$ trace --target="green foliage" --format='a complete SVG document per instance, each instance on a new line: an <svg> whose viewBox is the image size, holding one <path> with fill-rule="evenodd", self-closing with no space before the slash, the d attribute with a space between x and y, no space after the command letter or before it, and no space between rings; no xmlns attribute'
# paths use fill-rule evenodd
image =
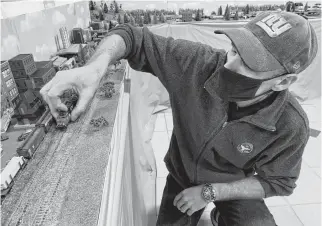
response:
<svg viewBox="0 0 322 226"><path fill-rule="evenodd" d="M224 19L226 20L230 20L230 6L229 8L228 3L225 10Z"/></svg>

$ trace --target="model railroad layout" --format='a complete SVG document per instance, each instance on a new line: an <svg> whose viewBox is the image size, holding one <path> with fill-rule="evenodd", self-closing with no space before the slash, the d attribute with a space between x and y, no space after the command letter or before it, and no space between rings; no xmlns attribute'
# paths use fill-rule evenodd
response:
<svg viewBox="0 0 322 226"><path fill-rule="evenodd" d="M1 174L1 194L2 198L9 192L13 185L15 177L19 171L23 169L29 159L31 159L33 155L48 132L54 121L56 121L56 129L64 131L67 127L70 121L70 116L73 109L77 103L79 96L75 90L71 89L65 91L61 97L62 102L67 106L68 111L60 111L57 119L55 120L51 114L48 108L35 124L35 128L21 144L17 149L17 153L20 157L15 157L10 160L6 167ZM104 98L111 98L114 93L115 93L114 82L106 82L99 88L99 92L103 92ZM101 116L100 118L96 119L92 119L90 124L96 127L99 127L103 125L109 125L105 118Z"/></svg>
<svg viewBox="0 0 322 226"><path fill-rule="evenodd" d="M2 179L2 190L7 192L3 196L2 205L3 225L56 225L63 204L67 200L64 196L70 187L69 181L73 178L74 169L80 167L78 162L84 152L80 153L78 149L88 142L81 136L94 136L88 131L95 131L95 137L100 136L107 133L114 124L109 122L112 119L103 117L107 113L113 117L116 112L119 94L120 84L120 80L113 80L118 83L110 82L108 76L101 83L101 87L107 88L107 92L112 92L112 96L109 95L103 99L96 96L91 103L86 113L75 123L68 124L70 117L70 113L77 102L78 96L71 90L62 96L62 101L68 108L68 112L60 114L62 119L54 120L48 108L37 122L34 129L16 151L20 155L13 160L11 164L16 166L14 171L6 173L6 179ZM105 143L99 144L106 146L109 141L105 139ZM25 167L22 174L17 173ZM50 133L50 137L45 135ZM94 154L93 158L97 159ZM16 174L19 176L15 179Z"/></svg>

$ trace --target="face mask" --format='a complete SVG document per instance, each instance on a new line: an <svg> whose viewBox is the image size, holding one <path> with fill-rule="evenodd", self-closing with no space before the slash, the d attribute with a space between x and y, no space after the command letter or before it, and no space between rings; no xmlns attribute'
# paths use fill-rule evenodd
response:
<svg viewBox="0 0 322 226"><path fill-rule="evenodd" d="M265 79L254 79L232 71L223 66L219 68L216 76L216 86L215 88L220 97L227 100L231 102L244 101L250 100L263 95L264 95L274 91L270 90L260 95L256 96L255 95L257 91L263 82L273 78Z"/></svg>

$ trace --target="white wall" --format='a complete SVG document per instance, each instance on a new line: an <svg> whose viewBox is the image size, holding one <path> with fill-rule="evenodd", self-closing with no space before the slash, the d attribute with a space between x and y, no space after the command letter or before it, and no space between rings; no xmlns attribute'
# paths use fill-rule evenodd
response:
<svg viewBox="0 0 322 226"><path fill-rule="evenodd" d="M20 1L15 1L1 2L1 14L0 18L3 19L17 16L29 13L31 13L43 10L49 8L56 7L68 4L83 1L81 0L22 0Z"/></svg>

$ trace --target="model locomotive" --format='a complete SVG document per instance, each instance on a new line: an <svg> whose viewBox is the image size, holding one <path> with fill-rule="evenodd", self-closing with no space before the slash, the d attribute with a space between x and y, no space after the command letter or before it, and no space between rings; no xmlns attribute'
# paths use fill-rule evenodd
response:
<svg viewBox="0 0 322 226"><path fill-rule="evenodd" d="M65 104L68 110L66 111L59 111L59 115L57 119L56 120L56 124L57 122L56 128L61 129L66 129L68 124L70 121L70 119L71 113L78 100L79 96L77 92L75 90L71 89L67 90L66 90L61 97L62 102Z"/></svg>

